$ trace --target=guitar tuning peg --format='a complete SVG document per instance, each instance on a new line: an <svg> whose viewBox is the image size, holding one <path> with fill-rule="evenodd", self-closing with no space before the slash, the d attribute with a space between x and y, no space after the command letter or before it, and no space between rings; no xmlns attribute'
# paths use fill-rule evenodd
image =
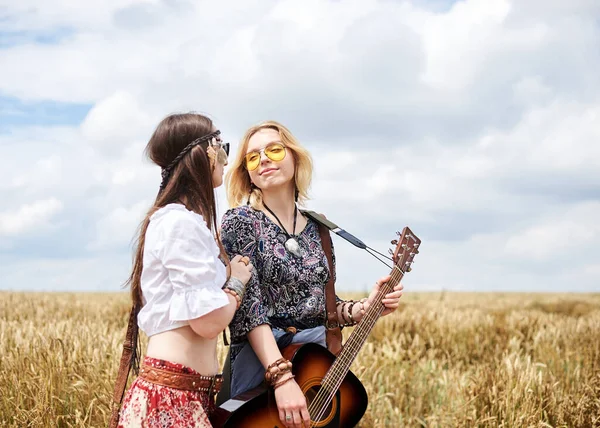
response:
<svg viewBox="0 0 600 428"><path fill-rule="evenodd" d="M394 240L391 241L392 246L393 245L397 245L398 241L394 239Z"/></svg>
<svg viewBox="0 0 600 428"><path fill-rule="evenodd" d="M397 231L396 230L396 235L399 236L401 236L401 232Z"/></svg>
<svg viewBox="0 0 600 428"><path fill-rule="evenodd" d="M388 249L388 253L391 255L395 254L394 253L391 249Z"/></svg>
<svg viewBox="0 0 600 428"><path fill-rule="evenodd" d="M406 272L411 272L412 269L411 266L409 266L406 268Z"/></svg>

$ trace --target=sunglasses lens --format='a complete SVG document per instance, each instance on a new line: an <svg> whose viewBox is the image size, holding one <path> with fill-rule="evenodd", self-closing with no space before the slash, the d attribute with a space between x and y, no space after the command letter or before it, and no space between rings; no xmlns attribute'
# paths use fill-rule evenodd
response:
<svg viewBox="0 0 600 428"><path fill-rule="evenodd" d="M246 166L249 171L253 171L254 170L259 166L260 162L260 153L256 152L252 152L247 154L245 158L246 162Z"/></svg>
<svg viewBox="0 0 600 428"><path fill-rule="evenodd" d="M228 143L224 143L222 147L225 152L227 155L228 156L229 156L230 144Z"/></svg>
<svg viewBox="0 0 600 428"><path fill-rule="evenodd" d="M270 160L278 162L284 159L286 154L285 148L282 145L278 144L273 144L265 148L265 154Z"/></svg>
<svg viewBox="0 0 600 428"><path fill-rule="evenodd" d="M284 159L286 155L286 151L284 146L280 144L272 144L263 149L265 154L271 161L279 162ZM249 171L253 171L260 165L261 159L261 152L255 152L257 151L246 154L245 158L246 162L246 167Z"/></svg>

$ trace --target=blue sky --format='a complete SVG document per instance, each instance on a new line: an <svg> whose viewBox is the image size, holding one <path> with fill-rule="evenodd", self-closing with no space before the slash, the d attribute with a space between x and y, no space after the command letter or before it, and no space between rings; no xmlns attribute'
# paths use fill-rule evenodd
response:
<svg viewBox="0 0 600 428"><path fill-rule="evenodd" d="M247 126L271 118L286 124L315 157L315 177L308 207L319 211L384 253L396 231L408 224L423 240L422 251L405 283L407 291L452 290L503 291L600 291L600 80L597 76L600 65L600 4L595 0L554 1L468 0L453 2L444 0L258 1L205 4L189 1L128 0L73 4L55 1L25 0L0 8L0 290L118 290L130 269L132 237L157 191L160 172L141 155L146 142L159 120L168 113L193 110L210 114L234 147ZM386 270L380 263L336 238L339 289L366 290ZM223 189L217 189L220 213L227 209Z"/></svg>
<svg viewBox="0 0 600 428"><path fill-rule="evenodd" d="M0 97L0 133L8 133L13 129L17 127L62 125L69 126L77 126L82 122L93 105L89 104L47 101L24 101L14 97Z"/></svg>

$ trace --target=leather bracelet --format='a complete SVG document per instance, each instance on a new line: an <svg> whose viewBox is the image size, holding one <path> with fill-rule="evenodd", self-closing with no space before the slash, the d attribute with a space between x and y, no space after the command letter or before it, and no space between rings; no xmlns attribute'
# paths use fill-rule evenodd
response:
<svg viewBox="0 0 600 428"><path fill-rule="evenodd" d="M276 389L289 381L295 378L295 375L291 375L291 376L283 380L278 382L273 385L273 388Z"/></svg>

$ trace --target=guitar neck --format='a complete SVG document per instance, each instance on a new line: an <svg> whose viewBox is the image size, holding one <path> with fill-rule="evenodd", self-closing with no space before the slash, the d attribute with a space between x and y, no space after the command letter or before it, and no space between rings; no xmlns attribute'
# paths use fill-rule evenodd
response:
<svg viewBox="0 0 600 428"><path fill-rule="evenodd" d="M391 292L396 285L401 281L404 273L398 268L394 267L391 274L391 279L386 283L381 286L379 292L376 296L375 301L367 310L358 324L344 345L342 350L330 368L327 374L322 381L321 387L325 388L331 392L332 396L342 383L352 364L376 323L381 314L385 310L384 306L381 302L385 295Z"/></svg>

